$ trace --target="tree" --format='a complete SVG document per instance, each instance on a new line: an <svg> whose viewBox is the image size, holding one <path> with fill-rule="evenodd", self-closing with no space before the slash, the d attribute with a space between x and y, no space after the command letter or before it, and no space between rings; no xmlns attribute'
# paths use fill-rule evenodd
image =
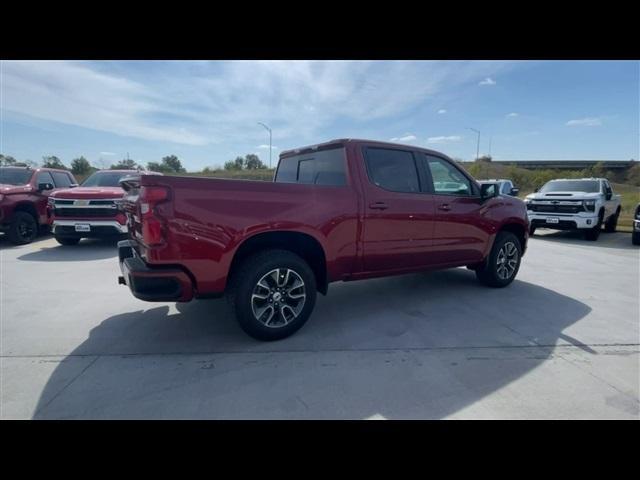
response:
<svg viewBox="0 0 640 480"><path fill-rule="evenodd" d="M119 163L112 165L111 165L110 169L123 169L132 170L138 168L138 166L133 159L124 159L119 162Z"/></svg>
<svg viewBox="0 0 640 480"><path fill-rule="evenodd" d="M147 170L151 171L160 172L164 172L164 166L157 162L148 162L147 165Z"/></svg>
<svg viewBox="0 0 640 480"><path fill-rule="evenodd" d="M43 158L43 162L42 166L46 168L51 168L68 170L68 169L57 156L44 156Z"/></svg>
<svg viewBox="0 0 640 480"><path fill-rule="evenodd" d="M225 162L224 167L225 170L241 170L243 169L245 160L241 157L239 156L234 160L232 160Z"/></svg>
<svg viewBox="0 0 640 480"><path fill-rule="evenodd" d="M186 169L182 167L181 163L177 156L173 155L168 156L164 156L162 160L162 164L167 170L171 172L182 173L186 172Z"/></svg>
<svg viewBox="0 0 640 480"><path fill-rule="evenodd" d="M16 163L16 162L15 158L11 156L0 154L0 165L12 165Z"/></svg>
<svg viewBox="0 0 640 480"><path fill-rule="evenodd" d="M266 165L264 165L257 155L253 154L249 154L244 157L246 158L244 162L246 170L247 169L262 169L266 168Z"/></svg>
<svg viewBox="0 0 640 480"><path fill-rule="evenodd" d="M74 175L84 175L89 173L93 168L90 164L88 160L82 156L71 161L71 170Z"/></svg>

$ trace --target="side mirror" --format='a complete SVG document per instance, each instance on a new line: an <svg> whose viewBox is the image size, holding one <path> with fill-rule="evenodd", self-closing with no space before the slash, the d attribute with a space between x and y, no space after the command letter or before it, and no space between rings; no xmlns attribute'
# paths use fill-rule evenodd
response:
<svg viewBox="0 0 640 480"><path fill-rule="evenodd" d="M534 193L537 193L539 190L539 188L535 188Z"/></svg>
<svg viewBox="0 0 640 480"><path fill-rule="evenodd" d="M611 200L612 196L612 192L607 192L606 195L606 200Z"/></svg>
<svg viewBox="0 0 640 480"><path fill-rule="evenodd" d="M38 186L38 191L43 191L50 190L54 189L54 186L50 183L39 183Z"/></svg>
<svg viewBox="0 0 640 480"><path fill-rule="evenodd" d="M513 196L517 196L519 193L519 189L514 187L514 188L511 189L511 193L509 193Z"/></svg>
<svg viewBox="0 0 640 480"><path fill-rule="evenodd" d="M496 184L481 184L480 187L480 195L482 200L484 200L495 197L498 195L498 191L497 186Z"/></svg>

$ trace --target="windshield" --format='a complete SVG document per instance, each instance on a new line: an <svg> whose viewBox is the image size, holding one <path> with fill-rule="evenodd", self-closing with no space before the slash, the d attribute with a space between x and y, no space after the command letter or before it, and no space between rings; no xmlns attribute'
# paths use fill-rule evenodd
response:
<svg viewBox="0 0 640 480"><path fill-rule="evenodd" d="M120 187L119 183L120 179L130 175L130 172L96 172L89 177L82 183L81 187Z"/></svg>
<svg viewBox="0 0 640 480"><path fill-rule="evenodd" d="M544 185L540 190L542 193L563 191L572 192L576 191L590 193L596 193L600 191L599 182L597 181L583 180L585 181L577 180L575 181L551 181Z"/></svg>
<svg viewBox="0 0 640 480"><path fill-rule="evenodd" d="M17 186L24 185L28 183L32 175L33 171L31 170L11 168L0 168L0 184L13 185Z"/></svg>

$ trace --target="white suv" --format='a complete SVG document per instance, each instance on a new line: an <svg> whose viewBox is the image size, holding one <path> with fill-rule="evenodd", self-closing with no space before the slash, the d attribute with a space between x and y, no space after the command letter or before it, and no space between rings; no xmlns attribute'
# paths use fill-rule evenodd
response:
<svg viewBox="0 0 640 480"><path fill-rule="evenodd" d="M604 224L606 232L615 232L620 210L620 195L614 195L610 184L606 178L584 178L582 179L558 179L549 181L535 193L527 195L525 199L530 226L530 236L534 233L535 229L541 227L562 230L584 230L587 240L597 240Z"/></svg>

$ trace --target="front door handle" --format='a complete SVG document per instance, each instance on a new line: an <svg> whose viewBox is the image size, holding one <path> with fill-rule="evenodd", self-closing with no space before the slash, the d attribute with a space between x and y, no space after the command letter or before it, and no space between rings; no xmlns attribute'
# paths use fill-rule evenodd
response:
<svg viewBox="0 0 640 480"><path fill-rule="evenodd" d="M441 210L446 211L450 211L451 209L451 207L447 204L442 204L438 206L438 209Z"/></svg>
<svg viewBox="0 0 640 480"><path fill-rule="evenodd" d="M388 208L388 206L386 203L382 202L374 202L369 205L369 208L373 209L384 210Z"/></svg>

